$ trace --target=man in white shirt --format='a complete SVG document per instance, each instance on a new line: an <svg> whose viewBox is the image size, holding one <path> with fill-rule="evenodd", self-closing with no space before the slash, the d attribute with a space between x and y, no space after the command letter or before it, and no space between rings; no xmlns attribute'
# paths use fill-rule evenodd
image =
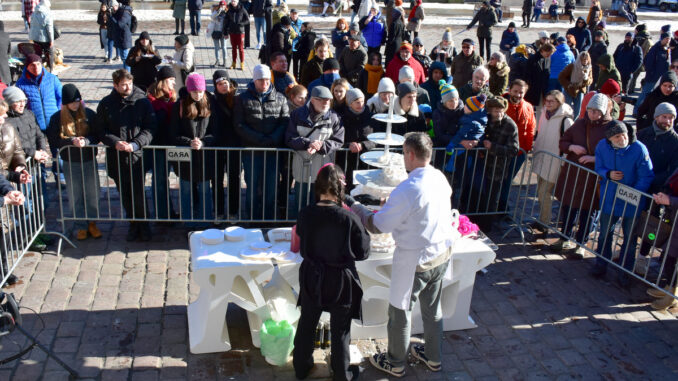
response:
<svg viewBox="0 0 678 381"><path fill-rule="evenodd" d="M378 213L373 213L349 197L347 203L352 204L352 210L358 214L369 231L375 233L392 233L396 246L393 258L392 275L389 298L388 353L375 354L370 360L375 367L396 377L402 377L405 373L405 363L410 340L411 316L412 305L419 299L424 326L425 345L413 345L410 351L413 356L421 361L433 371L441 371L442 316L441 305L442 282L448 271L452 251L453 237L450 196L452 191L443 174L430 165L433 143L426 133L416 132L406 134L403 150L405 167L410 176L394 189L389 198Z"/></svg>

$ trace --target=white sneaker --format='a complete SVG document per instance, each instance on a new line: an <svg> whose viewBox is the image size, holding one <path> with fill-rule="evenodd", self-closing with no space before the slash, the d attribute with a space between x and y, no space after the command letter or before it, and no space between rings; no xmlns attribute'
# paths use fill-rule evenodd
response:
<svg viewBox="0 0 678 381"><path fill-rule="evenodd" d="M257 50L260 50L261 48L261 43L258 43L256 47Z"/></svg>

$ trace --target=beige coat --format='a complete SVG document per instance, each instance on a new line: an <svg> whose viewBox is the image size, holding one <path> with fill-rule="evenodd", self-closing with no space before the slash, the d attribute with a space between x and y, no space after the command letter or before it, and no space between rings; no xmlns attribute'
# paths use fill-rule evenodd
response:
<svg viewBox="0 0 678 381"><path fill-rule="evenodd" d="M537 129L538 133L534 145L533 171L540 177L550 183L556 183L558 176L561 162L558 158L560 155L559 143L561 135L561 124L565 132L574 122L572 108L567 104L563 104L550 119L546 119L545 112L542 112L539 120ZM540 154L539 151L542 151L550 154ZM569 119L562 120L569 117Z"/></svg>

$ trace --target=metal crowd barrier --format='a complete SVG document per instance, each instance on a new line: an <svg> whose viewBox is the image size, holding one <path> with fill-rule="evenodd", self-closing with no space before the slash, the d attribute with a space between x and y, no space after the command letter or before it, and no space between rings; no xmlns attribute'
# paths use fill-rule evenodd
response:
<svg viewBox="0 0 678 381"><path fill-rule="evenodd" d="M59 150L59 172L64 175L65 183L58 182L60 221L65 232L65 222L88 221L133 221L219 223L223 222L280 223L293 223L301 207L312 201L312 179L318 169L304 161L295 174L295 151L288 149L232 148L207 147L201 150L192 150L187 147L149 146L132 154L111 150L103 146L89 146L84 148L64 147ZM458 151L451 155L446 154L444 148L436 148L432 165L444 170L454 190L453 207L468 215L508 215L510 219L517 216L510 205L518 199L523 181L512 182L527 154L523 151L521 161L514 157L490 156L485 148ZM350 183L353 171L370 168L346 148L335 152L334 162L344 168ZM89 150L96 160L88 160L86 155L78 154Z"/></svg>
<svg viewBox="0 0 678 381"><path fill-rule="evenodd" d="M29 159L26 165L26 170L31 176L31 182L24 184L15 184L17 190L21 191L25 198L24 204L19 206L7 205L0 206L0 225L2 229L0 248L1 249L0 284L3 286L18 264L40 234L49 234L56 235L71 243L67 238L56 232L49 232L45 230L45 221L41 172L41 166L33 160Z"/></svg>
<svg viewBox="0 0 678 381"><path fill-rule="evenodd" d="M675 259L678 255L678 247L670 243L676 231L677 210L672 210L667 206L658 205L651 195L602 177L593 170L548 152L538 151L531 156L525 169L527 173L525 191L516 206L523 224L535 224L549 231L595 255L609 265L656 288L665 283L674 286L678 270Z"/></svg>

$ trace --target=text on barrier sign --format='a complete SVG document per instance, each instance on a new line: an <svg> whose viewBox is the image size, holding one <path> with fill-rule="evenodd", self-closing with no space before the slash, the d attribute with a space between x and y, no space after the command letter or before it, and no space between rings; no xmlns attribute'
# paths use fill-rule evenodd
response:
<svg viewBox="0 0 678 381"><path fill-rule="evenodd" d="M172 148L167 150L167 161L190 162L191 160L191 150L187 148Z"/></svg>
<svg viewBox="0 0 678 381"><path fill-rule="evenodd" d="M618 184L617 188L616 197L622 201L634 206L638 206L640 201L641 196L640 192L637 191L629 187L619 184Z"/></svg>

